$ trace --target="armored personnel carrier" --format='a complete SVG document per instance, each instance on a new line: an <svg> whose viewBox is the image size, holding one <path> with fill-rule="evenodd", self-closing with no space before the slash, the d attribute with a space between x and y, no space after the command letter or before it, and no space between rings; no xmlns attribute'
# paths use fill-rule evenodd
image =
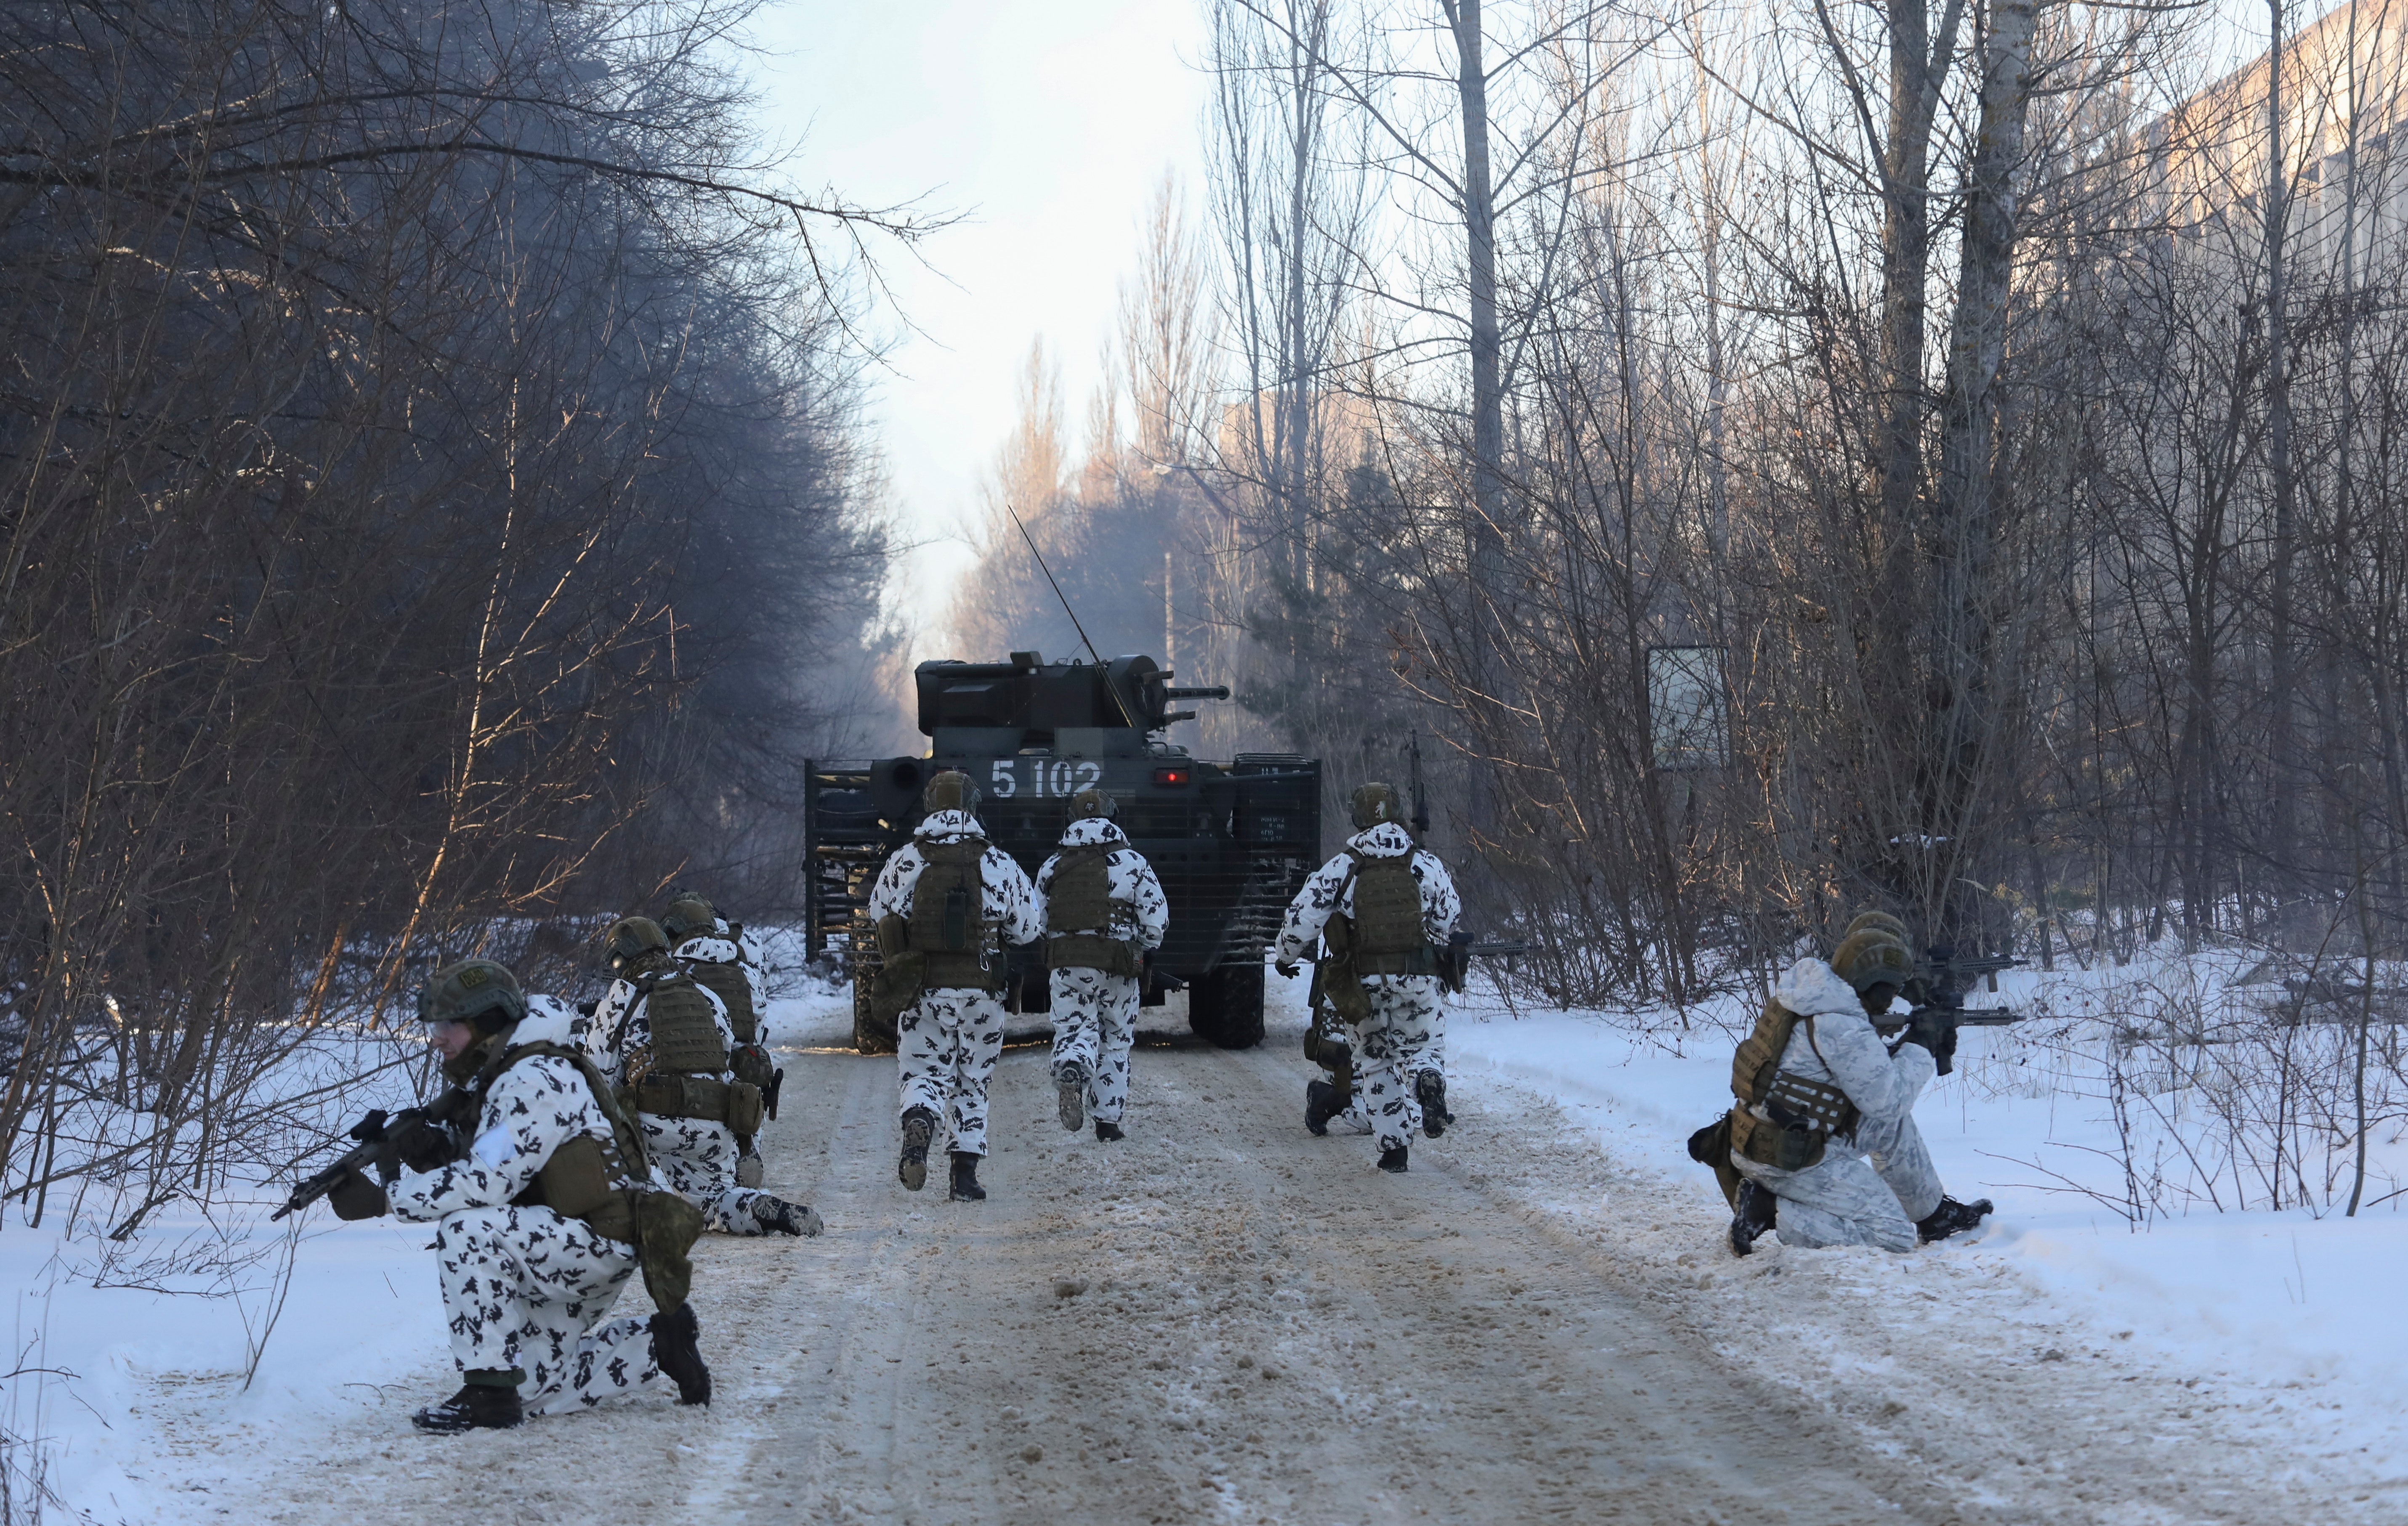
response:
<svg viewBox="0 0 2408 1526"><path fill-rule="evenodd" d="M855 1045L865 1053L893 1052L896 1034L873 1018L867 996L878 947L865 909L877 871L917 824L922 787L937 770L966 772L984 794L979 813L990 839L1033 875L1058 842L1075 792L1097 785L1118 800L1118 823L1157 871L1169 905L1168 931L1146 975L1140 1003L1159 1006L1169 991L1186 990L1193 1032L1222 1048L1250 1048L1263 1037L1264 952L1294 894L1320 861L1320 763L1285 754L1241 754L1226 763L1198 761L1162 739L1167 727L1196 713L1172 709L1175 701L1227 699L1226 688L1178 688L1150 656L1048 663L1036 652L1015 652L1007 663L928 662L915 669L919 729L930 739L926 756L810 763L806 807L807 933L811 952L839 955L853 979ZM1014 957L1011 992L1022 1014L1043 1013L1050 994L1040 949Z"/></svg>

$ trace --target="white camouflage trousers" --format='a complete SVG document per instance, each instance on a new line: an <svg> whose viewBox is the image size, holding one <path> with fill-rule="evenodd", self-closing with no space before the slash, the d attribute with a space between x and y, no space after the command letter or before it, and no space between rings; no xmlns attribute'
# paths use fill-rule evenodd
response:
<svg viewBox="0 0 2408 1526"><path fill-rule="evenodd" d="M1051 1010L1054 1025L1051 1067L1056 1076L1067 1062L1078 1061L1088 1077L1088 1113L1097 1121L1118 1123L1123 1116L1129 1085L1129 1064L1139 997L1138 978L1089 968L1061 968L1050 972Z"/></svg>
<svg viewBox="0 0 2408 1526"><path fill-rule="evenodd" d="M1911 1113L1887 1121L1861 1120L1853 1142L1833 1138L1819 1163L1800 1171L1787 1172L1733 1156L1735 1166L1773 1191L1778 1199L1776 1231L1783 1244L1809 1248L1867 1245L1893 1251L1913 1251L1920 1244L1915 1223L1938 1208L1943 1189Z"/></svg>
<svg viewBox="0 0 2408 1526"><path fill-rule="evenodd" d="M1006 1012L998 995L978 990L942 989L924 991L898 1019L899 1113L922 1105L936 1115L952 1150L985 1156L989 1082L1000 1051Z"/></svg>
<svg viewBox="0 0 2408 1526"><path fill-rule="evenodd" d="M683 1195L705 1212L706 1229L745 1237L767 1234L766 1226L751 1212L752 1204L766 1195L762 1191L738 1186L735 1174L739 1150L733 1134L724 1122L638 1113L656 1184Z"/></svg>
<svg viewBox="0 0 2408 1526"><path fill-rule="evenodd" d="M440 1282L454 1357L463 1370L525 1370L519 1394L528 1414L555 1413L633 1392L661 1376L652 1358L648 1320L640 1317L609 1320L606 1317L638 1265L632 1247L596 1234L548 1208L504 1206L466 1209L440 1219L436 1235Z"/></svg>
<svg viewBox="0 0 2408 1526"><path fill-rule="evenodd" d="M1442 990L1438 977L1392 975L1363 977L1372 1012L1365 1021L1349 1025L1354 1048L1358 1103L1377 1130L1379 1146L1383 1151L1407 1146L1421 1132L1422 1117L1414 1082L1421 1070L1435 1067L1429 1053L1442 1017Z"/></svg>

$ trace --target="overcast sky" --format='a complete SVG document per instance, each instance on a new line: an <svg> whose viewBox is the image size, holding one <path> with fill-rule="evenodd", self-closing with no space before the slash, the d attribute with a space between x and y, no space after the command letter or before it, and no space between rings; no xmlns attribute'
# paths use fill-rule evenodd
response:
<svg viewBox="0 0 2408 1526"><path fill-rule="evenodd" d="M1014 382L1033 338L1041 334L1062 364L1068 416L1082 422L1122 276L1134 263L1140 212L1165 166L1177 166L1195 194L1204 78L1189 66L1200 51L1199 7L1188 0L783 0L758 26L764 132L774 140L801 143L797 173L867 204L927 194L929 205L968 210L972 221L926 243L927 270L897 257L885 263L901 308L921 332L899 341L878 388L876 413L905 525L922 538L958 537L974 507L977 475L1010 428ZM958 543L922 554L899 581L907 610L933 625L962 554Z"/></svg>

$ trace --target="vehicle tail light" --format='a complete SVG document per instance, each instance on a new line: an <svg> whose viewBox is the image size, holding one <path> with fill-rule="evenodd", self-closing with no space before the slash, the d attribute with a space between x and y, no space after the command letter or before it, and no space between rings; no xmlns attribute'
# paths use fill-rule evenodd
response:
<svg viewBox="0 0 2408 1526"><path fill-rule="evenodd" d="M1158 786L1179 786L1192 782L1191 769L1176 767L1162 767L1154 771L1154 783Z"/></svg>

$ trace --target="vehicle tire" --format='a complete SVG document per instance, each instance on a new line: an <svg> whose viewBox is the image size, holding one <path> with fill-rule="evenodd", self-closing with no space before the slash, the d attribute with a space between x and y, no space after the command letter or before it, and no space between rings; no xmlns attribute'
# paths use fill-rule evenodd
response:
<svg viewBox="0 0 2408 1526"><path fill-rule="evenodd" d="M1258 1046L1264 1036L1265 981L1263 965L1255 959L1221 965L1191 985L1190 1026L1195 1034L1216 1047L1234 1050Z"/></svg>
<svg viewBox="0 0 2408 1526"><path fill-rule="evenodd" d="M898 1036L893 1025L880 1022L872 1012L869 992L871 974L857 957L851 957L850 962L853 977L853 1037L857 1051L865 1055L894 1054L898 1048Z"/></svg>

